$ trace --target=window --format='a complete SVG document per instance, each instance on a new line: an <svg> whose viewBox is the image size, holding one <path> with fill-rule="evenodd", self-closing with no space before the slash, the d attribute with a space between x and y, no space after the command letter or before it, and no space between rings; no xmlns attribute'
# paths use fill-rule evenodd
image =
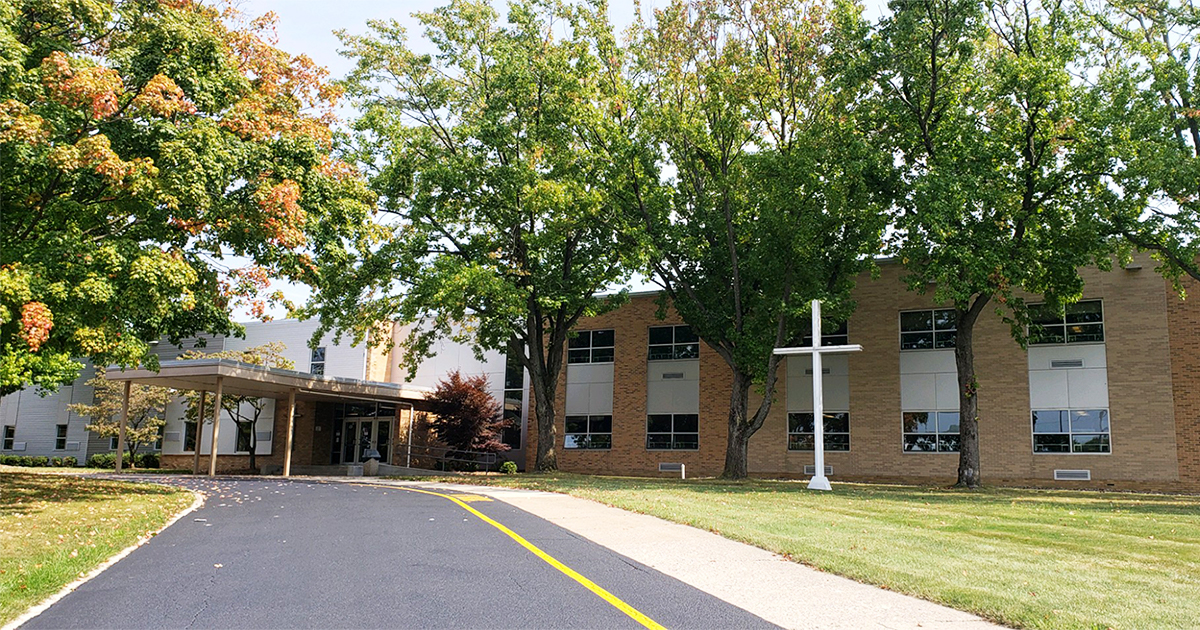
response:
<svg viewBox="0 0 1200 630"><path fill-rule="evenodd" d="M11 425L4 426L2 450L11 450L14 448L15 432L15 426Z"/></svg>
<svg viewBox="0 0 1200 630"><path fill-rule="evenodd" d="M1098 300L1090 300L1067 305L1062 314L1045 304L1031 305L1029 310L1031 319L1029 344L1095 343L1104 341L1103 315L1102 302Z"/></svg>
<svg viewBox="0 0 1200 630"><path fill-rule="evenodd" d="M845 345L849 343L847 322L838 322L826 320L822 322L822 336L821 340L822 346ZM795 347L812 347L811 320L806 320L804 328L805 332L798 343L793 342L788 344Z"/></svg>
<svg viewBox="0 0 1200 630"><path fill-rule="evenodd" d="M1034 410L1032 414L1033 447L1035 453L1111 453L1109 415L1107 410Z"/></svg>
<svg viewBox="0 0 1200 630"><path fill-rule="evenodd" d="M67 433L68 425L66 424L56 424L56 436L54 450L65 450L66 448Z"/></svg>
<svg viewBox="0 0 1200 630"><path fill-rule="evenodd" d="M788 413L788 451L813 451L815 430L814 423L814 413L810 412ZM825 412L824 417L823 428L824 446L825 451L850 451L849 412Z"/></svg>
<svg viewBox="0 0 1200 630"><path fill-rule="evenodd" d="M118 437L110 437L109 449L115 451L117 450L119 446Z"/></svg>
<svg viewBox="0 0 1200 630"><path fill-rule="evenodd" d="M699 338L692 330L690 326L673 326L651 327L649 331L649 360L693 359L699 357Z"/></svg>
<svg viewBox="0 0 1200 630"><path fill-rule="evenodd" d="M959 412L925 411L923 412L903 412L903 450L907 452L957 452L959 448Z"/></svg>
<svg viewBox="0 0 1200 630"><path fill-rule="evenodd" d="M900 313L901 350L916 350L954 348L956 336L956 312L952 309L935 309L933 310L909 311Z"/></svg>
<svg viewBox="0 0 1200 630"><path fill-rule="evenodd" d="M249 452L251 443L252 433L254 428L251 423L247 422L237 423L236 452Z"/></svg>
<svg viewBox="0 0 1200 630"><path fill-rule="evenodd" d="M325 375L326 348L324 347L313 348L311 352L309 373L316 375Z"/></svg>
<svg viewBox="0 0 1200 630"><path fill-rule="evenodd" d="M160 451L162 450L162 446L165 429L165 425L159 427L157 434L157 438L153 444L153 450Z"/></svg>
<svg viewBox="0 0 1200 630"><path fill-rule="evenodd" d="M615 336L613 330L598 330L594 331L580 331L569 342L568 363L612 363L614 359L614 342Z"/></svg>
<svg viewBox="0 0 1200 630"><path fill-rule="evenodd" d="M612 438L612 415L598 415L580 416L567 416L565 420L565 434L564 449L610 449Z"/></svg>
<svg viewBox="0 0 1200 630"><path fill-rule="evenodd" d="M197 427L197 421L184 421L184 439L183 452L194 452L196 449Z"/></svg>
<svg viewBox="0 0 1200 630"><path fill-rule="evenodd" d="M503 417L508 423L502 432L501 441L513 449L521 449L523 405L525 389L524 375L525 369L517 356L510 354L506 359L506 366L503 397Z"/></svg>
<svg viewBox="0 0 1200 630"><path fill-rule="evenodd" d="M647 450L698 450L698 414L653 414L648 416L647 429Z"/></svg>

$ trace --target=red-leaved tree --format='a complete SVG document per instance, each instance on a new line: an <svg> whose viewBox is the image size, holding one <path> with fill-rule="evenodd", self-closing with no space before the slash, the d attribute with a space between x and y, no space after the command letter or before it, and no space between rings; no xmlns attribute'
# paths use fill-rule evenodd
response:
<svg viewBox="0 0 1200 630"><path fill-rule="evenodd" d="M457 369L447 375L426 398L433 403L434 418L430 421L432 428L438 439L452 449L462 451L503 452L511 448L500 440L500 433L509 424L502 416L502 406L489 392L487 376L464 377Z"/></svg>

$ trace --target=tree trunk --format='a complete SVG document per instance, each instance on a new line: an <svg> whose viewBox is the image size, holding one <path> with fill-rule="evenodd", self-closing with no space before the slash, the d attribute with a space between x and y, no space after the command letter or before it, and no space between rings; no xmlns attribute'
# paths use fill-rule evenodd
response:
<svg viewBox="0 0 1200 630"><path fill-rule="evenodd" d="M725 479L745 479L748 475L748 441L755 431L748 419L749 392L751 385L751 378L733 369L733 380L728 419L728 436L724 468L721 477Z"/></svg>
<svg viewBox="0 0 1200 630"><path fill-rule="evenodd" d="M980 313L991 297L982 295L977 297L969 309L956 311L958 319L955 346L955 357L959 395L959 449L960 455L956 487L978 488L981 483L979 442L978 435L978 387L974 365L973 346L973 332Z"/></svg>
<svg viewBox="0 0 1200 630"><path fill-rule="evenodd" d="M546 368L542 367L539 374L532 374L538 437L535 469L540 472L552 472L558 470L555 446L557 438L556 434L554 400L556 395L557 375L548 374ZM548 382L551 378L555 382Z"/></svg>

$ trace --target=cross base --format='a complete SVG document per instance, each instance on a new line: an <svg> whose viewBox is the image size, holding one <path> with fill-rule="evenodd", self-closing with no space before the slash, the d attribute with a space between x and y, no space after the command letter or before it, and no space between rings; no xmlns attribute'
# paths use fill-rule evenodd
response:
<svg viewBox="0 0 1200 630"><path fill-rule="evenodd" d="M832 490L830 482L826 476L822 475L812 477L807 487L811 490L821 490L828 491Z"/></svg>

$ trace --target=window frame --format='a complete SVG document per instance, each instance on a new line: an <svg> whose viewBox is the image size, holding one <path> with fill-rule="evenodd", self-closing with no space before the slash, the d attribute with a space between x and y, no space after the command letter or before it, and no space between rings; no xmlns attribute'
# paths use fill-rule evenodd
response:
<svg viewBox="0 0 1200 630"><path fill-rule="evenodd" d="M949 454L958 455L961 451L961 440L954 450L944 450L940 449L942 435L956 435L961 439L961 415L959 421L959 432L940 432L937 414L953 414L960 415L958 410L944 410L905 410L901 412L901 451L905 454L919 454L923 455L930 454ZM918 413L934 414L934 432L928 433L909 432L905 430L905 415ZM907 449L905 437L910 435L920 435L933 436L937 446L936 450L925 450Z"/></svg>
<svg viewBox="0 0 1200 630"><path fill-rule="evenodd" d="M700 350L701 342L700 338L688 324L677 324L676 325L650 326L647 330L647 361L696 360L700 359ZM671 343L652 343L653 330L671 329L672 339ZM671 347L671 357L655 357L652 352L656 348L664 348ZM695 356L680 356L680 349L695 346ZM680 329L685 329L694 340L679 341L679 333Z"/></svg>
<svg viewBox="0 0 1200 630"><path fill-rule="evenodd" d="M787 412L786 434L786 449L788 453L808 453L815 452L815 424L813 432L792 432L791 415L807 414L813 415L815 423L815 413L810 410L804 411ZM822 414L827 417L834 414L845 415L846 431L833 431L823 430L823 435L825 439L824 452L850 452L852 448L850 426L851 420L849 410L827 410ZM801 436L813 436L812 443L814 448L792 448L792 435ZM846 435L845 449L835 448L831 450L828 440L831 435Z"/></svg>
<svg viewBox="0 0 1200 630"><path fill-rule="evenodd" d="M195 453L199 440L200 435L198 430L199 424L197 421L184 419L183 423L182 450L183 453ZM192 432L192 448L188 449L188 437L189 427Z"/></svg>
<svg viewBox="0 0 1200 630"><path fill-rule="evenodd" d="M604 329L593 329L574 331L574 335L568 340L567 355L567 365L610 364L615 363L615 329L606 328ZM610 333L612 337L612 345L595 345L596 333ZM597 350L602 351L607 350L607 359L596 360ZM573 356L580 356L581 352L587 354L587 360L578 361L574 360ZM574 345L578 339L583 339L586 334L587 345Z"/></svg>
<svg viewBox="0 0 1200 630"><path fill-rule="evenodd" d="M1104 300L1099 298L1078 301L1064 306L1064 312L1060 322L1040 324L1032 321L1032 314L1030 320L1030 325L1026 329L1029 346L1047 346L1086 345L1105 344L1107 340L1107 333L1105 327L1106 318ZM1098 302L1100 319L1096 322L1087 322L1083 324L1077 323L1073 325L1099 326L1101 340L1073 341L1069 339L1069 329L1073 324L1066 322L1070 307ZM1062 327L1062 341L1054 341L1034 340L1033 329L1034 325L1044 330L1047 327ZM1030 311L1045 306L1045 303L1034 303L1027 306Z"/></svg>
<svg viewBox="0 0 1200 630"><path fill-rule="evenodd" d="M250 423L235 423L235 434L234 454L249 454L249 439L254 436L248 434L247 441L247 449L243 450L239 449L240 443L243 433L249 434L253 434L257 427L256 425L250 425ZM243 431L242 426L248 426L250 427L249 431ZM376 416L362 417L365 418L371 418L373 420ZM257 454L257 447L256 449L256 456Z"/></svg>
<svg viewBox="0 0 1200 630"><path fill-rule="evenodd" d="M56 431L55 438L54 450L59 451L65 451L66 449L67 436L69 428L67 424L56 424L55 427Z"/></svg>
<svg viewBox="0 0 1200 630"><path fill-rule="evenodd" d="M699 413L676 413L648 414L646 415L645 434L645 449L650 452L699 451L700 436ZM660 431L650 431L651 418L656 416L669 416L671 420L671 431L666 432ZM696 427L695 431L677 431L675 424L678 417L695 417ZM650 435L670 435L670 447L652 447L650 441ZM676 446L676 435L696 435L695 446L685 448Z"/></svg>
<svg viewBox="0 0 1200 630"><path fill-rule="evenodd" d="M13 450L15 443L15 425L4 425L2 441L0 444L0 450Z"/></svg>
<svg viewBox="0 0 1200 630"><path fill-rule="evenodd" d="M325 370L327 363L327 346L319 346L310 350L310 360L309 373L314 375L325 376L326 372ZM315 366L320 366L319 371L314 371ZM320 353L319 360L318 359L318 352Z"/></svg>
<svg viewBox="0 0 1200 630"><path fill-rule="evenodd" d="M1112 416L1110 408L1087 408L1066 409L1030 409L1030 435L1032 454L1040 456L1107 456L1113 454L1112 427ZM1107 417L1108 430L1104 432L1092 431L1074 431L1068 418L1068 432L1038 432L1034 430L1034 414L1041 412L1064 412L1068 414L1080 411L1103 411ZM1095 452L1074 450L1075 443L1073 438L1077 435L1106 435L1108 450ZM1064 452L1052 451L1037 451L1037 435L1066 435L1070 450Z"/></svg>
<svg viewBox="0 0 1200 630"><path fill-rule="evenodd" d="M937 323L937 314L944 311L955 312L954 308L929 308L927 309L911 309L899 311L897 316L898 330L898 344L900 352L916 352L938 350L955 350L957 337L957 320L952 328L938 328ZM930 313L930 328L926 330L905 330L903 322L904 315L913 313ZM905 335L923 334L928 332L932 337L932 347L924 348L904 348ZM944 333L949 332L954 333L954 343L947 346L938 346L938 333Z"/></svg>
<svg viewBox="0 0 1200 630"><path fill-rule="evenodd" d="M612 414L572 414L564 416L563 446L564 450L593 451L612 451L613 419ZM608 436L607 446L601 447L570 445L569 439L573 436L584 436L585 440L595 436ZM569 432L568 427L570 422L579 422L580 417L585 424L587 431L583 432ZM602 422L607 419L608 431L593 431L592 423L596 421Z"/></svg>
<svg viewBox="0 0 1200 630"><path fill-rule="evenodd" d="M848 320L833 322L837 324L835 328L830 332L826 332L826 325L833 320L823 320L822 325L821 342L823 346L849 345L849 333ZM799 340L795 340L791 343L796 347L812 347L811 319L806 320L805 332L800 336Z"/></svg>

